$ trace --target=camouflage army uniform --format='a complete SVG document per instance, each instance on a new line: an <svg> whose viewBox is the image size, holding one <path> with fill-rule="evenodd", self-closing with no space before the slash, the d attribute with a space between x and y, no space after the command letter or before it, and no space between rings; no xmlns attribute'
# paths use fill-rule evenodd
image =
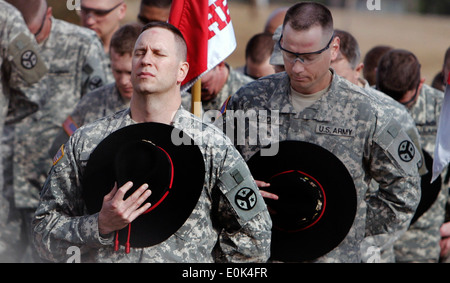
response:
<svg viewBox="0 0 450 283"><path fill-rule="evenodd" d="M414 120L405 106L400 103L389 96L381 92L370 86L366 79L360 79L360 83L367 92L381 101L382 104L375 104L378 106L382 106L385 111L390 111L395 119L401 124L408 135L414 143L418 151L421 152L422 150L420 135L418 131ZM395 262L394 247L394 239L383 246L382 250L380 250L381 255L380 261L384 263L390 263ZM420 162L419 173L420 176L425 175L428 171L423 160L424 157L422 155L422 162ZM375 180L372 180L369 189L369 193L376 193L378 189L378 185ZM362 256L367 258L371 255L367 254Z"/></svg>
<svg viewBox="0 0 450 283"><path fill-rule="evenodd" d="M38 110L38 105L30 100L28 96L29 91L39 88L38 82L47 71L47 67L38 51L37 45L33 36L29 31L20 13L16 8L2 0L0 0L0 66L1 70L0 81L0 140L8 140L11 138L3 136L4 124L18 121ZM3 160L7 158L7 154L1 146L0 149L3 153L0 153L0 170L0 262L17 262L21 257L21 251L22 246L20 234L20 222L15 221L16 213L13 201L13 196L8 192L4 190L3 167Z"/></svg>
<svg viewBox="0 0 450 283"><path fill-rule="evenodd" d="M113 236L108 239L100 238L98 230L98 214L86 215L85 205L80 196L82 188L80 184L89 156L101 140L116 130L135 123L130 117L130 110L126 109L108 117L82 127L72 135L65 147L64 155L51 170L50 175L44 186L39 207L36 212L34 224L34 238L41 256L53 261L64 261L67 256L66 251L71 246L79 246L83 255L81 261L112 262L207 262L217 261L250 262L248 261L262 262L266 261L270 252L271 220L263 200L242 158L221 131L200 121L186 110L180 109L175 115L172 125L188 134L199 147L204 157L206 174L203 190L199 200L190 217L176 233L160 244L145 248L132 248L129 254L124 253L124 246L116 253L113 249ZM258 197L255 207L248 211L244 211L235 205L234 198L239 189L244 186L252 188ZM230 175L237 168L243 177L239 184ZM215 253L221 256L215 258Z"/></svg>
<svg viewBox="0 0 450 283"><path fill-rule="evenodd" d="M100 118L112 115L120 110L128 107L130 103L126 103L123 99L117 88L115 82L101 87L83 96L76 106L72 113L67 117L63 124L63 129L60 130L49 151L50 158L54 156L62 144L64 144L77 128L78 128L85 124L93 122Z"/></svg>
<svg viewBox="0 0 450 283"><path fill-rule="evenodd" d="M406 230L420 199L420 184L417 166L421 156L414 154L409 162L404 162L397 151L404 142L411 144L409 137L388 112L382 112L382 106L373 106L382 102L368 94L363 89L334 74L330 87L326 94L312 105L301 112L296 112L290 100L290 80L287 74L283 72L260 79L240 89L228 102L223 119L223 130L234 124L233 117L236 110L255 110L259 114L261 110L271 110L270 114L262 115L257 131L261 130L260 137L265 136L266 140L249 140L249 125L256 125L248 122L243 129L245 142L234 142L246 161L264 145L284 140L299 140L319 145L332 152L342 161L353 178L357 193L357 212L354 223L345 239L333 251L313 261L318 262L360 262L366 260L361 257L367 253L369 248L379 249L400 235ZM369 183L373 177L380 185L378 192L366 198ZM332 128L345 128L347 134L326 134L326 127ZM238 137L240 131L239 127L234 135ZM380 259L378 254L374 259Z"/></svg>
<svg viewBox="0 0 450 283"><path fill-rule="evenodd" d="M253 81L253 79L235 70L227 64L226 65L229 69L229 74L227 80L225 84L219 92L216 97L208 101L203 101L202 103L204 111L213 110L219 110L225 101L229 96L233 94L242 86L248 83Z"/></svg>
<svg viewBox="0 0 450 283"><path fill-rule="evenodd" d="M83 95L101 86L106 82L106 74L109 70L105 70L103 61L106 56L100 41L95 33L91 30L53 18L52 19L52 27L49 37L40 44L41 55L49 64L49 72L42 83L47 87L31 94L33 101L37 102L40 107L40 111L26 118L20 123L14 125L15 129L13 162L15 203L18 208L36 208L39 200L39 192L46 178L51 165L51 160L48 156L48 151L62 124L75 107Z"/></svg>
<svg viewBox="0 0 450 283"><path fill-rule="evenodd" d="M395 245L395 254L397 262L435 262L439 261L440 249L439 243L440 239L440 228L444 221L445 215L445 207L448 196L448 184L443 184L442 189L433 205L420 217L416 221ZM437 131L439 118L444 96L444 93L429 86L424 84L417 100L415 104L411 107L410 112L415 121L420 134L422 147L433 157L434 151ZM444 170L443 179L448 170Z"/></svg>

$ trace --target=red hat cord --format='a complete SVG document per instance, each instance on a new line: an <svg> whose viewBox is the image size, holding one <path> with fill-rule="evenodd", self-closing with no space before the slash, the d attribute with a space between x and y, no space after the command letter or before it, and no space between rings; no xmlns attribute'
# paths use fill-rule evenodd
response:
<svg viewBox="0 0 450 283"><path fill-rule="evenodd" d="M173 182L174 172L174 168L172 160L169 154L162 148L158 146L156 147L160 149L167 155L167 156L171 166L171 176L169 185L164 192L163 196L153 205L144 212L143 215L148 213L153 210L157 207L162 203L169 193L171 188L172 188ZM131 223L128 224L128 229L127 240L125 246L125 251L128 255L130 252L130 245L131 227ZM116 233L115 238L114 251L118 251L120 243L119 242L119 230L117 230Z"/></svg>

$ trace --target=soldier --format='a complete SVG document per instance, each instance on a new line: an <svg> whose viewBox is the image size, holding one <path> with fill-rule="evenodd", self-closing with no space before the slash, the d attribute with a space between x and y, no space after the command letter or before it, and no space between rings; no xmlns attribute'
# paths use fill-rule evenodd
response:
<svg viewBox="0 0 450 283"><path fill-rule="evenodd" d="M40 204L36 212L34 224L34 237L41 256L52 261L65 261L67 248L77 245L83 253L81 261L114 262L209 262L218 261L263 262L267 260L269 251L271 222L267 209L244 161L224 134L212 125L204 124L194 116L181 108L181 84L188 72L186 44L180 31L166 22L152 22L147 25L137 41L133 55L132 78L134 91L130 104L130 108L82 127L73 134L57 159L43 190ZM123 201L123 195L131 186L127 183L118 189L114 188L104 199L103 207L98 214L86 214L85 201L81 196L83 189L81 179L92 152L99 143L114 131L130 125L134 125L146 122L154 122L170 125L187 133L199 147L206 165L205 175L201 180L203 189L192 214L177 232L161 243L148 247L131 247L128 254L121 248L115 252L113 246L114 231L122 229L150 207L148 203L138 208L149 195L149 191L143 192L148 186L144 185ZM236 206L233 199L243 184L255 194L254 205L244 210ZM124 215L115 209L122 206L129 211ZM237 182L233 178L230 173L235 173Z"/></svg>
<svg viewBox="0 0 450 283"><path fill-rule="evenodd" d="M242 86L254 80L253 79L235 70L226 63L225 62L221 62L201 78L202 85L201 90L201 97L203 109L206 111L211 110L219 110L220 108L228 97L233 94Z"/></svg>
<svg viewBox="0 0 450 283"><path fill-rule="evenodd" d="M169 17L172 0L141 0L139 12L137 17L139 21L143 24L147 24L151 21L167 21Z"/></svg>
<svg viewBox="0 0 450 283"><path fill-rule="evenodd" d="M442 70L435 76L432 83L432 87L433 87L444 92L449 74L450 74L450 49L449 47L445 53L444 57Z"/></svg>
<svg viewBox="0 0 450 283"><path fill-rule="evenodd" d="M289 7L280 7L271 12L271 13L266 21L264 29L264 31L273 35L278 27L282 24L286 13Z"/></svg>
<svg viewBox="0 0 450 283"><path fill-rule="evenodd" d="M248 42L246 46L245 55L245 60L246 64L242 67L236 70L250 77L256 79L275 73L274 67L270 64L269 60L272 53L273 52L272 35L268 33L260 33L253 36Z"/></svg>
<svg viewBox="0 0 450 283"><path fill-rule="evenodd" d="M365 56L363 64L364 64L363 75L363 76L368 82L370 86L375 86L376 84L376 69L378 65L378 63L381 57L387 52L393 49L392 47L383 45L379 45L374 47L367 52Z"/></svg>
<svg viewBox="0 0 450 283"><path fill-rule="evenodd" d="M377 88L401 103L408 109L415 121L420 134L422 148L433 158L439 118L444 95L443 93L424 84L424 80L421 76L420 68L420 64L415 55L408 51L393 49L381 57L377 70ZM440 249L439 245L440 237L439 229L443 223L445 214L445 205L448 195L448 189L444 183L439 194L431 207L425 212L417 220L400 239L395 245L395 256L397 262L437 262L439 259Z"/></svg>
<svg viewBox="0 0 450 283"><path fill-rule="evenodd" d="M419 202L420 194L417 164L420 160L409 137L388 111L383 111L379 101L370 96L367 92L335 74L329 65L339 51L339 39L334 36L332 13L323 5L313 2L301 2L291 7L287 12L279 45L283 55L286 72L275 74L246 85L229 99L223 118L223 128L235 137L240 136L246 139L244 143L233 142L247 161L270 139L271 144L286 140L294 140L306 142L321 146L329 151L342 161L353 180L357 195L356 214L352 227L343 241L328 253L312 260L316 262L359 262L368 260L361 257L370 248L373 255L369 260L376 260L381 247L404 233ZM255 123L245 123L242 129L236 128L232 131L235 122L232 114L239 110L256 112L271 109L272 115L267 114L259 126ZM369 183L372 178L380 184L377 192L366 199ZM404 156L399 155L402 144L408 145L411 150ZM249 133L256 131L264 139L250 140ZM262 192L264 197L276 200L276 196ZM258 182L263 191L268 184ZM347 129L338 132L332 129Z"/></svg>
<svg viewBox="0 0 450 283"><path fill-rule="evenodd" d="M103 44L104 51L107 55L109 53L110 41L115 31L119 29L120 25L120 21L124 19L127 10L127 6L125 2L121 0L81 0L81 9L80 14L82 26L95 31Z"/></svg>
<svg viewBox="0 0 450 283"><path fill-rule="evenodd" d="M383 108L391 110L393 115L404 128L406 132L414 143L419 151L421 151L422 147L420 143L420 136L414 120L405 107L389 96L371 87L367 81L360 76L364 67L364 64L360 62L361 54L357 40L348 32L340 30L335 30L335 34L340 40L340 47L337 57L331 62L331 66L336 72L336 74L345 78L354 84L363 88L371 95L382 102ZM395 262L393 247L394 241L389 246L385 246L385 250L382 251L382 262ZM422 176L429 172L431 175L431 167L428 172L424 162L420 162L422 166L419 169L419 174ZM373 186L378 186L374 181Z"/></svg>
<svg viewBox="0 0 450 283"><path fill-rule="evenodd" d="M104 56L106 56L106 60L104 62L104 67L110 71L111 65L109 53L110 41L115 31L117 31L120 26L120 22L124 19L127 10L127 6L125 2L121 0L81 0L80 15L82 26L92 30L97 34L103 44ZM110 82L114 81L111 71L107 72L106 80Z"/></svg>
<svg viewBox="0 0 450 283"><path fill-rule="evenodd" d="M14 139L9 141L13 146L12 164L13 180L14 201L24 220L24 225L29 228L29 224L39 201L39 193L46 178L52 163L48 156L48 151L62 124L83 95L107 83L106 78L105 60L100 41L94 32L88 29L52 17L52 8L48 6L45 0L26 1L22 0L9 0L21 12L29 29L35 35L42 56L49 65L49 72L42 81L40 89L29 94L40 107L38 112L26 118L19 123L8 125L8 127L14 128Z"/></svg>
<svg viewBox="0 0 450 283"><path fill-rule="evenodd" d="M113 74L115 79L115 83L108 84L93 91L82 97L73 111L64 122L60 131L53 143L49 153L52 158L55 155L60 146L68 140L75 130L85 124L90 123L100 118L114 114L116 112L129 106L133 90L131 82L131 69L132 53L134 48L134 44L140 33L142 26L137 24L127 24L123 26L116 31L111 40L110 53Z"/></svg>
<svg viewBox="0 0 450 283"><path fill-rule="evenodd" d="M26 25L20 13L16 8L2 0L0 0L0 66L1 70L0 81L0 137L4 140L3 134L4 124L18 121L38 110L38 105L30 100L28 96L28 91L32 88L39 88L39 83L36 83L47 73L47 67L39 54L35 39L26 27ZM23 250L23 246L20 231L20 222L16 220L17 215L12 197L9 192L4 190L3 160L7 158L6 154L3 147L0 147L2 160L0 162L0 186L1 190L0 197L0 262L16 262L20 261Z"/></svg>

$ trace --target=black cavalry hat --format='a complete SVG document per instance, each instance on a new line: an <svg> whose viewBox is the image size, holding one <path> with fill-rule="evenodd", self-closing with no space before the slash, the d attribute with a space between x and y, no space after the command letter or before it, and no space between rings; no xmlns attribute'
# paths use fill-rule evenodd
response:
<svg viewBox="0 0 450 283"><path fill-rule="evenodd" d="M205 166L202 154L199 148L185 132L168 125L157 123L140 123L119 129L108 136L96 147L90 156L82 179L83 197L89 213L96 213L101 209L104 196L110 192L116 181L119 188L128 181L133 181L133 186L123 198L127 197L143 184L147 183L153 194L146 200L151 203L151 207L143 214L133 221L128 227L116 232L116 250L120 242L125 244L128 253L130 247L147 247L155 245L164 241L176 232L185 222L191 214L198 201L204 184ZM180 138L184 142L179 145L172 142L173 137Z"/></svg>
<svg viewBox="0 0 450 283"><path fill-rule="evenodd" d="M272 185L262 189L280 196L278 200L265 199L273 222L271 252L271 259L290 262L313 260L333 250L345 238L353 224L356 212L356 191L353 180L343 163L334 155L325 149L317 145L300 141L283 141L278 144L279 150L275 156L263 156L260 151L251 157L247 163L255 180L264 181Z"/></svg>
<svg viewBox="0 0 450 283"><path fill-rule="evenodd" d="M423 150L423 155L425 162L426 168L428 169L428 173L421 177L421 198L419 204L411 221L411 224L414 224L433 204L436 200L441 190L442 183L442 179L440 175L433 183L431 183L432 175L432 171L433 159L427 151Z"/></svg>

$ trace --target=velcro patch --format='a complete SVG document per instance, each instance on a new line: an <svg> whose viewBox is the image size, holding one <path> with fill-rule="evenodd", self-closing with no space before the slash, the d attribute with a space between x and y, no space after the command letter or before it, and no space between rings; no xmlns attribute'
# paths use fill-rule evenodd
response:
<svg viewBox="0 0 450 283"><path fill-rule="evenodd" d="M53 166L54 166L61 160L64 155L64 145L62 145L56 154L53 158Z"/></svg>
<svg viewBox="0 0 450 283"><path fill-rule="evenodd" d="M71 136L78 128L74 121L73 120L71 116L67 116L69 117L64 121L63 126L62 124L64 131L68 134L66 135Z"/></svg>
<svg viewBox="0 0 450 283"><path fill-rule="evenodd" d="M23 78L26 82L31 84L39 81L41 77L45 75L49 71L39 54L36 50L29 37L25 34L21 33L11 42L8 48L8 53L13 57L13 61L16 67L22 75Z"/></svg>
<svg viewBox="0 0 450 283"><path fill-rule="evenodd" d="M220 181L225 188L225 195L231 205L235 211L239 218L238 221L242 225L254 217L266 208L265 203L248 170L245 163L241 162L236 166L221 177Z"/></svg>
<svg viewBox="0 0 450 283"><path fill-rule="evenodd" d="M377 143L392 156L405 172L414 175L418 171L418 167L420 167L420 163L422 159L420 151L417 148L406 133L401 127L395 120L391 120L390 124L380 134L377 138Z"/></svg>

